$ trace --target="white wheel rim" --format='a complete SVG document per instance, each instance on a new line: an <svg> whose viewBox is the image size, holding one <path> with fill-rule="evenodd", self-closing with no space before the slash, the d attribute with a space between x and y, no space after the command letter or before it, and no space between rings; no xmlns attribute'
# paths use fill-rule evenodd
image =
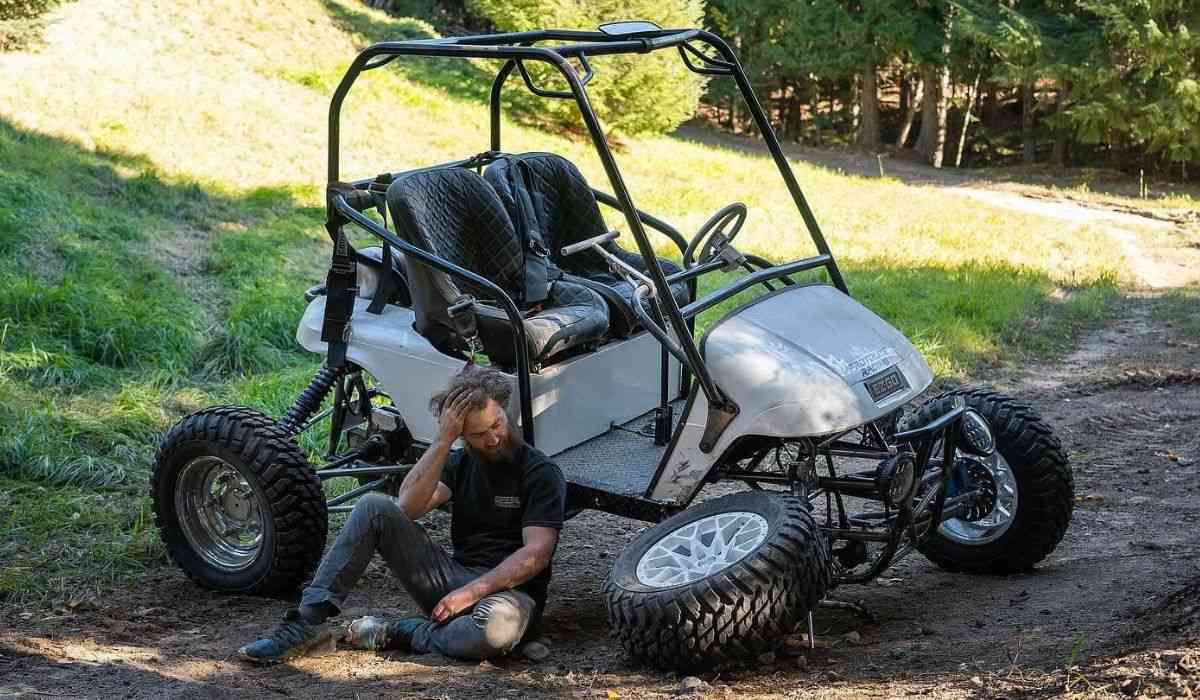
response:
<svg viewBox="0 0 1200 700"><path fill-rule="evenodd" d="M991 474L996 486L996 498L992 510L981 519L969 521L956 518L945 521L939 527L940 534L956 542L967 545L980 545L989 543L1000 537L1008 530L1016 516L1018 504L1018 485L1011 468L997 450L991 455L984 458L963 455L959 457L970 459L982 466Z"/></svg>
<svg viewBox="0 0 1200 700"><path fill-rule="evenodd" d="M690 583L707 577L732 566L755 550L766 539L769 529L766 519L753 512L735 511L709 516L684 525L665 535L651 546L639 559L636 570L636 577L641 584L655 588L663 588Z"/></svg>

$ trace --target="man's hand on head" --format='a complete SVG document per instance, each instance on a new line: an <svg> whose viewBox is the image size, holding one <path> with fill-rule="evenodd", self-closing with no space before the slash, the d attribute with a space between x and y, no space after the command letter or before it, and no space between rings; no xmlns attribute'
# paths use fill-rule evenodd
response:
<svg viewBox="0 0 1200 700"><path fill-rule="evenodd" d="M464 387L460 387L446 397L439 414L439 439L450 443L459 438L463 432L466 416L474 402L478 401L479 397L477 392Z"/></svg>

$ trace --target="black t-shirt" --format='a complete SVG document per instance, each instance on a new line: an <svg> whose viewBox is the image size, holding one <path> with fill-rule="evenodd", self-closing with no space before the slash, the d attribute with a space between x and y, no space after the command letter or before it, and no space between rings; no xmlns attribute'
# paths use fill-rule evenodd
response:
<svg viewBox="0 0 1200 700"><path fill-rule="evenodd" d="M522 527L535 526L562 529L564 518L566 484L560 469L532 446L522 445L517 451L511 464L481 462L465 450L453 452L448 458L440 479L451 491L451 536L455 560L467 566L493 567L523 546ZM517 588L530 594L541 608L544 604L552 568L548 565L540 574Z"/></svg>

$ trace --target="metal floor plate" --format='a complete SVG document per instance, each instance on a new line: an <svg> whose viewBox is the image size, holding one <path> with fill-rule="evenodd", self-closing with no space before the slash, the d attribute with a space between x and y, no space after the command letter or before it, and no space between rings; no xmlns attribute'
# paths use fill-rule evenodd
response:
<svg viewBox="0 0 1200 700"><path fill-rule="evenodd" d="M653 439L654 411L652 410L616 428L551 457L560 467L567 481L610 492L628 495L641 495L647 488L667 447L655 445ZM673 434L681 419L687 400L679 399L671 403L674 410ZM646 435L634 434L631 430L641 432Z"/></svg>

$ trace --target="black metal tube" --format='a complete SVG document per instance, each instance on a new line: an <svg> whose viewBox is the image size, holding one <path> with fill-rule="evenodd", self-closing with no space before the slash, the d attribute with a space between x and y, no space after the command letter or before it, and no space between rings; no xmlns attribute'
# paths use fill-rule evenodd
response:
<svg viewBox="0 0 1200 700"><path fill-rule="evenodd" d="M375 489L386 480L382 478L359 486L326 502L326 506L331 507L339 505L359 496Z"/></svg>
<svg viewBox="0 0 1200 700"><path fill-rule="evenodd" d="M691 368L712 407L725 406L727 399L714 383L700 355L695 342L674 298L644 229L640 218L607 142L606 137L578 75L561 53L551 52L551 60L568 82L613 189L614 195L620 203L629 229L648 268L647 272L656 289L659 305L674 331L687 365Z"/></svg>
<svg viewBox="0 0 1200 700"><path fill-rule="evenodd" d="M783 277L787 275L832 264L832 258L827 255L820 255L766 269L737 279L729 285L709 294L702 298L689 304L679 311L682 315L689 318L695 316L746 289L762 282Z"/></svg>
<svg viewBox="0 0 1200 700"><path fill-rule="evenodd" d="M827 491L873 500L883 500L874 481L858 480L845 477L836 478L824 477L818 477L819 487Z"/></svg>
<svg viewBox="0 0 1200 700"><path fill-rule="evenodd" d="M526 442L535 445L526 334L522 316L516 305L503 289L488 279L417 247L398 237L355 210L339 195L333 199L338 211L377 237L395 246L411 259L415 259L450 275L468 280L488 290L506 313L513 329L514 345L523 433Z"/></svg>
<svg viewBox="0 0 1200 700"><path fill-rule="evenodd" d="M407 473L412 467L408 465L363 465L343 468L331 468L321 469L316 472L319 478L323 480L328 478L345 477L382 476Z"/></svg>
<svg viewBox="0 0 1200 700"><path fill-rule="evenodd" d="M662 233L672 240L678 246L681 256L686 249L688 242L679 231L668 223L638 208L637 213L639 219L648 226ZM621 203L611 194L592 188L597 201L607 206L621 210Z"/></svg>
<svg viewBox="0 0 1200 700"><path fill-rule="evenodd" d="M833 539L841 539L876 542L887 542L891 540L893 536L889 533L881 533L845 528L830 528L822 527L821 531Z"/></svg>
<svg viewBox="0 0 1200 700"><path fill-rule="evenodd" d="M501 151L501 123L500 100L503 86L516 64L514 60L509 60L502 66L492 84L489 103L490 117L490 147L492 151Z"/></svg>
<svg viewBox="0 0 1200 700"><path fill-rule="evenodd" d="M707 31L700 31L696 37L714 47L733 68L732 75L755 122L766 143L774 161L807 227L814 244L821 255L829 257L828 268L831 280L836 287L845 293L849 293L841 273L833 259L831 251L821 231L814 215L792 171L775 133L754 92L736 55L723 39Z"/></svg>

